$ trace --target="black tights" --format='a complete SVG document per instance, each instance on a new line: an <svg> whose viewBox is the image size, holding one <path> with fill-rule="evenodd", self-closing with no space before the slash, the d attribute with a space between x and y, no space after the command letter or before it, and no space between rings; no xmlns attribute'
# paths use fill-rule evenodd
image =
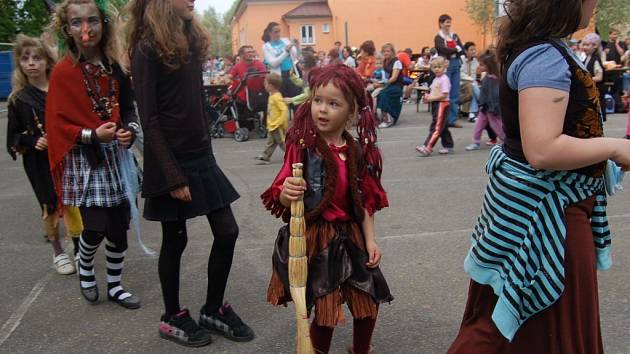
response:
<svg viewBox="0 0 630 354"><path fill-rule="evenodd" d="M222 304L225 290L232 263L235 245L239 232L238 227L230 207L228 206L211 212L207 217L213 234L214 240L208 262L208 282L206 304L206 313L211 314L217 311ZM182 254L187 244L186 220L169 222L162 222L163 240L160 253L158 268L165 306L165 319L169 318L180 311L179 292L180 266Z"/></svg>

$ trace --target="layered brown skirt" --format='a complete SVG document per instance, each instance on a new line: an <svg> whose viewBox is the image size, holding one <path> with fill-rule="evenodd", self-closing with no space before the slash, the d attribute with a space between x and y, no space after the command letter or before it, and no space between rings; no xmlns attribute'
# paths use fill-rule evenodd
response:
<svg viewBox="0 0 630 354"><path fill-rule="evenodd" d="M377 319L378 304L393 300L386 282L379 268L370 269L365 265L368 260L364 238L360 228L355 222L335 223L321 221L307 225L306 233L308 262L307 303L310 312L314 309L316 323L321 326L333 327L345 321L342 304L347 304L354 318L358 319L367 318ZM267 301L274 305L284 305L291 300L288 282L288 243L289 237L288 226L280 229L275 245L273 259L273 274L268 288Z"/></svg>
<svg viewBox="0 0 630 354"><path fill-rule="evenodd" d="M565 288L561 296L553 305L528 319L517 332L511 344L500 333L493 322L491 317L497 298L491 287L471 281L463 320L459 333L447 354L603 354L603 349L600 326L596 263L595 253L590 221L595 199L593 197L567 208L565 212L567 231L565 254Z"/></svg>

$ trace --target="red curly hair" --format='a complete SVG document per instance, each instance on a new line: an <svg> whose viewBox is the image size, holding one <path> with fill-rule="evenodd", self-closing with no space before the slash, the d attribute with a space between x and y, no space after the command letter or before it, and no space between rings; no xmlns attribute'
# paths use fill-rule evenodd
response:
<svg viewBox="0 0 630 354"><path fill-rule="evenodd" d="M359 142L362 152L364 171L360 171L361 174L368 173L376 180L380 188L380 180L382 172L382 155L377 146L377 136L376 132L377 122L372 110L372 96L367 93L364 82L354 70L342 64L337 64L315 69L309 73L309 83L312 94L320 88L331 84L343 92L345 100L350 103L350 111L357 111L358 117L356 127ZM318 132L311 115L311 99L298 108L293 119L293 123L286 136L286 143L296 145L302 149L315 147L319 138Z"/></svg>

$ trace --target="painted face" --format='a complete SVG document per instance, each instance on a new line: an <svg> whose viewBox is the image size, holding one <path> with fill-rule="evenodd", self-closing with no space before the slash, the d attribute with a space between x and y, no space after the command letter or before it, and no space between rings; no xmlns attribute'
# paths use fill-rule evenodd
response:
<svg viewBox="0 0 630 354"><path fill-rule="evenodd" d="M440 76L445 72L446 68L442 63L433 63L435 64L431 64L431 69L435 74L436 76Z"/></svg>
<svg viewBox="0 0 630 354"><path fill-rule="evenodd" d="M596 7L598 0L583 0L582 5L582 17L580 23L579 29L583 29L587 28L594 13L594 10Z"/></svg>
<svg viewBox="0 0 630 354"><path fill-rule="evenodd" d="M72 4L68 6L67 14L68 20L67 30L79 49L86 48L92 48L98 46L101 40L103 32L103 25L100 13L98 9L94 3L86 3L82 4Z"/></svg>
<svg viewBox="0 0 630 354"><path fill-rule="evenodd" d="M313 95L311 107L311 114L315 124L321 136L325 139L339 139L345 129L348 122L351 118L350 105L346 100L342 91L331 83L326 85L316 88Z"/></svg>
<svg viewBox="0 0 630 354"><path fill-rule="evenodd" d="M19 60L19 64L22 71L28 79L38 79L46 75L47 62L45 58L41 55L32 47L27 47L26 49L25 47Z"/></svg>
<svg viewBox="0 0 630 354"><path fill-rule="evenodd" d="M452 25L452 21L451 20L447 20L441 24L440 23L440 27L444 32L449 33L450 33Z"/></svg>
<svg viewBox="0 0 630 354"><path fill-rule="evenodd" d="M181 19L185 21L189 21L193 19L194 15L194 0L171 0L172 5L175 12Z"/></svg>

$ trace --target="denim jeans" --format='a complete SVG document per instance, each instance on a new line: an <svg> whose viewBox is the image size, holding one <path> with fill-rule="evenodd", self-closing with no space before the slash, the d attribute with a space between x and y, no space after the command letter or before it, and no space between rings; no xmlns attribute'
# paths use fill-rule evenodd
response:
<svg viewBox="0 0 630 354"><path fill-rule="evenodd" d="M476 82L475 81L472 85L472 91L473 93L470 105L469 112L472 113L478 113L479 111L479 103L480 89Z"/></svg>
<svg viewBox="0 0 630 354"><path fill-rule="evenodd" d="M460 81L461 75L461 62L459 56L458 58L449 59L449 65L446 73L449 79L451 84L451 88L449 97L450 103L447 122L450 125L456 122L458 118L459 110Z"/></svg>

